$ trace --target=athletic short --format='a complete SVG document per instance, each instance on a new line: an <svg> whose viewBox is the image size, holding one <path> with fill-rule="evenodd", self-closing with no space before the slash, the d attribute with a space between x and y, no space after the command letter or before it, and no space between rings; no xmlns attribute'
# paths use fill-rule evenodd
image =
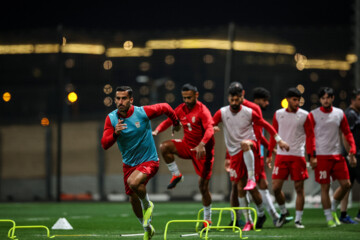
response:
<svg viewBox="0 0 360 240"><path fill-rule="evenodd" d="M354 166L354 168L350 166L348 161L346 161L346 163L348 167L349 174L351 183L353 186L353 184L355 180L359 183L360 183L360 155L357 155L356 158L357 160L357 164L355 168Z"/></svg>
<svg viewBox="0 0 360 240"><path fill-rule="evenodd" d="M180 139L171 139L174 144L177 150L178 154L179 157L185 159L191 159L195 170L197 175L204 179L210 180L209 179L211 178L213 165L214 161L214 146L213 142L205 144L206 155L201 159L199 161L196 157L196 151L190 151L192 148Z"/></svg>
<svg viewBox="0 0 360 240"><path fill-rule="evenodd" d="M259 182L261 178L262 179L267 179L266 172L265 174L264 161L264 157L260 157L259 154L252 153L254 154L255 162L255 176L256 182ZM230 159L230 156L227 150L226 152L225 159Z"/></svg>
<svg viewBox="0 0 360 240"><path fill-rule="evenodd" d="M261 181L259 180L262 179L267 179L266 173L265 172L264 161L264 157L257 156L256 158L255 156L255 177L257 182Z"/></svg>
<svg viewBox="0 0 360 240"><path fill-rule="evenodd" d="M349 179L349 173L345 158L341 155L337 155L335 158L331 156L324 156L318 155L317 158L317 166L315 169L315 181L321 184L329 184L330 182L330 177L332 177L332 180L340 180Z"/></svg>
<svg viewBox="0 0 360 240"><path fill-rule="evenodd" d="M145 186L149 180L156 174L159 168L159 161L149 161L145 162L133 167L125 164L123 164L124 181L125 189L127 195L131 195L133 192L127 183L127 180L132 173L136 170L137 170L147 175L147 178L145 182L144 181Z"/></svg>
<svg viewBox="0 0 360 240"><path fill-rule="evenodd" d="M241 151L234 156L230 156L230 180L233 182L239 182L243 177L247 177L247 169L244 160L243 155L243 151ZM253 151L255 163L254 162L256 182L258 179L256 168L256 161L257 163L259 157L257 145L255 141L249 140L249 141L253 142L252 151Z"/></svg>
<svg viewBox="0 0 360 240"><path fill-rule="evenodd" d="M276 155L275 162L273 169L272 175L272 179L278 179L287 180L290 174L291 180L295 181L299 181L307 179L309 177L308 172L306 166L306 162L305 157L296 156L280 155Z"/></svg>

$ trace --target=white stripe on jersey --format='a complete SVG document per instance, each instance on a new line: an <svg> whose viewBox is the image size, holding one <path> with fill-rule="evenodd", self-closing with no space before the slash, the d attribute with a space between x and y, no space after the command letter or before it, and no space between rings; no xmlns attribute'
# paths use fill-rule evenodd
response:
<svg viewBox="0 0 360 240"><path fill-rule="evenodd" d="M256 140L253 128L252 113L252 109L245 106L241 104L241 109L238 113L234 113L230 111L230 106L226 106L221 108L221 116L223 124L224 135L225 139L225 143L229 153L232 156L236 154L241 151L240 142L244 140Z"/></svg>
<svg viewBox="0 0 360 240"><path fill-rule="evenodd" d="M320 108L317 108L311 111L314 118L315 123L314 134L315 132L316 150L316 155L337 155L341 154L341 149L342 151L341 144L340 135L341 133L340 128L340 124L343 118L344 114L342 110L338 108L334 107L330 113L325 113L320 110Z"/></svg>
<svg viewBox="0 0 360 240"><path fill-rule="evenodd" d="M277 145L277 155L284 155L299 156L303 157L305 154L305 146L306 134L304 129L304 125L308 114L310 114L304 110L299 108L296 113L286 111L286 109L281 109L277 110L275 114L278 125L278 133L284 141L288 143L291 149L288 152L283 150Z"/></svg>

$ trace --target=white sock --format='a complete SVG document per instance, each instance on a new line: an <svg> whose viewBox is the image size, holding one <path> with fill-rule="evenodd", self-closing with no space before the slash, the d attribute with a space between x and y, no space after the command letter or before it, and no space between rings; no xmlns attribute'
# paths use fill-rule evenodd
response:
<svg viewBox="0 0 360 240"><path fill-rule="evenodd" d="M254 165L254 155L252 150L248 150L243 152L244 161L247 168L248 178L255 182Z"/></svg>
<svg viewBox="0 0 360 240"><path fill-rule="evenodd" d="M150 206L150 201L148 195L149 194L146 194L144 199L139 198L141 203L142 209L145 210Z"/></svg>
<svg viewBox="0 0 360 240"><path fill-rule="evenodd" d="M279 205L280 210L281 214L286 214L287 212L287 208L286 210L285 204L281 204L283 205Z"/></svg>
<svg viewBox="0 0 360 240"><path fill-rule="evenodd" d="M263 200L263 204L264 204L268 212L272 218L274 220L279 218L280 217L276 210L274 205L272 201L270 193L268 189L262 190L260 189L259 191L261 195Z"/></svg>
<svg viewBox="0 0 360 240"><path fill-rule="evenodd" d="M300 211L296 210L296 213L295 222L301 222L302 219L303 211Z"/></svg>
<svg viewBox="0 0 360 240"><path fill-rule="evenodd" d="M208 206L203 206L204 212L204 220L210 220L211 222L211 204Z"/></svg>
<svg viewBox="0 0 360 240"><path fill-rule="evenodd" d="M326 218L327 221L334 220L333 217L331 213L331 209L324 209L324 214Z"/></svg>
<svg viewBox="0 0 360 240"><path fill-rule="evenodd" d="M248 202L246 198L247 197L238 197L240 207L248 207ZM242 210L242 212L245 218L245 222L247 222L252 221L251 216L248 210Z"/></svg>
<svg viewBox="0 0 360 240"><path fill-rule="evenodd" d="M258 216L261 217L265 215L264 208L264 206L262 202L260 205L256 205Z"/></svg>
<svg viewBox="0 0 360 240"><path fill-rule="evenodd" d="M248 190L247 192L246 190L246 196L245 196L247 204L248 207L252 199L251 195ZM248 213L250 222L253 222L252 217L252 211L250 210L248 210Z"/></svg>
<svg viewBox="0 0 360 240"><path fill-rule="evenodd" d="M172 174L172 175L179 176L181 174L175 161L174 162L167 164L167 166L169 170Z"/></svg>
<svg viewBox="0 0 360 240"><path fill-rule="evenodd" d="M331 206L331 211L336 212L337 208L340 203L340 201L333 199Z"/></svg>

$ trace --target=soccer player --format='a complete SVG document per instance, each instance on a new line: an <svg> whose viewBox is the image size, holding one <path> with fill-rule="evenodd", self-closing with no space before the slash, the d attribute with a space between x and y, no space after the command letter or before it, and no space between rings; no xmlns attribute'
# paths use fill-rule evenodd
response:
<svg viewBox="0 0 360 240"><path fill-rule="evenodd" d="M262 197L263 203L273 220L274 225L275 225L280 216L277 212L271 199L270 193L268 189L268 184L265 171L264 164L264 146L267 150L268 146L268 142L263 133L263 127L254 124L254 129L258 144L261 144L259 150L260 157L256 158L255 165L255 177L257 184L258 182L259 191ZM243 105L252 108L256 112L262 117L262 110L266 110L269 104L270 92L264 88L258 87L253 90L253 103L245 99L244 98ZM230 202L231 206L235 207L239 206L237 189L235 187L231 193L230 198ZM227 150L225 160L225 170L229 172L230 160L230 156ZM239 219L235 226L241 227L242 223ZM234 218L231 211L231 216L232 220L229 225L232 226ZM218 127L213 128L218 132ZM237 220L241 214L237 214Z"/></svg>
<svg viewBox="0 0 360 240"><path fill-rule="evenodd" d="M340 131L343 133L346 140L350 147L348 157L350 166L354 167L356 164L356 159L354 155L356 152L356 148L353 136L350 130L348 122L344 112L340 109L332 106L334 99L334 92L332 88L324 87L319 90L319 95L321 107L315 109L310 112L310 118L311 118L315 134L316 147L317 163L311 167L315 167L315 179L321 186L321 200L328 226L329 227L336 227L336 225L341 225L336 213L336 210L340 202L349 190L351 185L349 178L349 174L345 159L341 154L341 146ZM337 179L340 185L334 193L333 202L331 203L329 194L330 184L330 178L331 176L333 181Z"/></svg>
<svg viewBox="0 0 360 240"><path fill-rule="evenodd" d="M306 150L309 155L312 162L316 162L315 153L315 140L311 122L308 112L299 108L301 94L299 90L295 88L291 88L287 90L286 97L288 103L288 107L276 111L273 118L273 125L274 127L285 141L289 143L290 149L287 153L278 147L272 177L272 186L276 200L279 206L281 213L280 217L276 223L276 227L280 227L286 223L286 215L289 213L285 206L285 196L282 190L283 183L286 179L287 181L289 174L294 182L294 186L297 194L296 201L296 209L295 228L304 228L302 222L302 218L305 200L304 187L304 182L308 177L308 172L306 167L305 152L305 142L306 144ZM271 169L272 155L272 151L275 145L275 140L271 137L269 146L269 150L267 158L267 163Z"/></svg>
<svg viewBox="0 0 360 240"><path fill-rule="evenodd" d="M273 127L257 114L258 113L252 109L243 105L244 97L244 91L242 85L236 81L229 85L229 91L228 100L230 105L223 107L216 112L213 118L216 127L221 121L223 124L225 143L230 156L230 177L232 184L232 191L238 191L238 199L241 207L249 206L245 196L249 175L248 177L249 169L246 167L254 163L255 158L259 157L258 144L256 141L253 124L262 126L272 135L276 135L275 137L280 146L285 149L288 149L288 145L277 134ZM259 217L256 228L261 228L266 219L262 203L261 195L256 188L248 189L258 209L258 215ZM243 211L244 216L247 223L244 227L243 231L250 231L253 225L250 220L248 211ZM249 162L246 166L245 162Z"/></svg>
<svg viewBox="0 0 360 240"><path fill-rule="evenodd" d="M145 230L144 240L151 239L155 232L155 230L151 224L151 219L154 206L149 199L146 189L146 183L157 173L159 166L159 161L154 141L152 136L150 120L163 114L167 115L170 119L171 124L173 124L175 130L179 130L180 126L179 121L173 109L166 103L157 104L141 107L133 106L133 102L132 89L127 86L116 87L115 99L116 109L107 115L105 122L103 134L101 141L102 146L105 150L109 148L116 142L123 158L123 165L124 181L126 193L129 197L133 210Z"/></svg>
<svg viewBox="0 0 360 240"><path fill-rule="evenodd" d="M360 88L356 90L353 90L351 96L351 103L349 107L345 110L345 114L349 124L349 126L354 138L356 147L356 152L355 156L357 160L357 164L355 168L351 168L347 162L350 178L351 186L356 179L359 184L360 182ZM348 200L349 196L349 191L341 202L341 215L339 219L342 223L354 224L358 222L353 221L347 213ZM360 221L360 208L354 220ZM347 145L345 140L343 140L346 152L349 152L349 146Z"/></svg>
<svg viewBox="0 0 360 240"><path fill-rule="evenodd" d="M183 178L183 177L175 161L174 154L184 159L191 159L196 173L199 177L198 183L200 192L202 196L202 201L204 212L204 218L211 226L211 206L212 200L209 188L209 182L212 174L212 170L214 159L214 137L213 122L211 114L207 107L198 100L199 93L196 87L190 84L184 84L181 91L184 103L181 104L174 110L183 127L184 135L183 139L174 139L163 142L160 146L161 153L169 169L172 174L172 178L167 188L172 190ZM168 119L164 121L154 130L153 135L156 135L165 130L171 125L172 121Z"/></svg>

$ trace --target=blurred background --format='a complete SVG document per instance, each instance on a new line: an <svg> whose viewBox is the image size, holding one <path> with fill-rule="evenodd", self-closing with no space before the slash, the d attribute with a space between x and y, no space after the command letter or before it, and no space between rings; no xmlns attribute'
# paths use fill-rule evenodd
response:
<svg viewBox="0 0 360 240"><path fill-rule="evenodd" d="M118 85L130 85L134 90L135 105L147 105L165 101L174 108L182 102L180 89L183 84L190 83L198 87L201 101L209 108L212 114L228 103L224 94L229 83L236 80L244 84L247 99L252 100L252 89L259 86L267 88L271 92L270 107L262 114L271 123L274 111L280 108L286 90L290 87L296 87L303 92L303 108L309 111L319 106L317 91L322 86L333 87L336 93L334 105L346 110L350 102L349 94L352 89L360 87L360 72L358 57L360 53L360 0L351 0L338 2L318 1L271 1L265 2L251 1L224 1L210 6L207 1L166 3L134 3L130 1L104 1L95 3L62 1L55 4L47 1L3 3L0 21L0 201L7 201L126 200L122 177L122 165L121 156L116 146L107 151L102 150L100 143L105 116L116 108L113 102L114 90ZM159 172L149 184L149 191L159 200L199 200L196 176L190 161L176 160L186 179L174 192L165 190L171 176L165 164L161 164ZM229 193L228 175L223 168L225 149L222 132L216 135L215 162L211 188L215 200L226 200ZM313 172L309 169L311 178L306 182L307 200L319 202L320 198L312 199ZM155 138L158 147L162 141L172 138L168 130ZM284 187L290 202L292 196L292 183ZM164 118L160 118L151 122L154 129ZM266 170L270 181L271 171Z"/></svg>

